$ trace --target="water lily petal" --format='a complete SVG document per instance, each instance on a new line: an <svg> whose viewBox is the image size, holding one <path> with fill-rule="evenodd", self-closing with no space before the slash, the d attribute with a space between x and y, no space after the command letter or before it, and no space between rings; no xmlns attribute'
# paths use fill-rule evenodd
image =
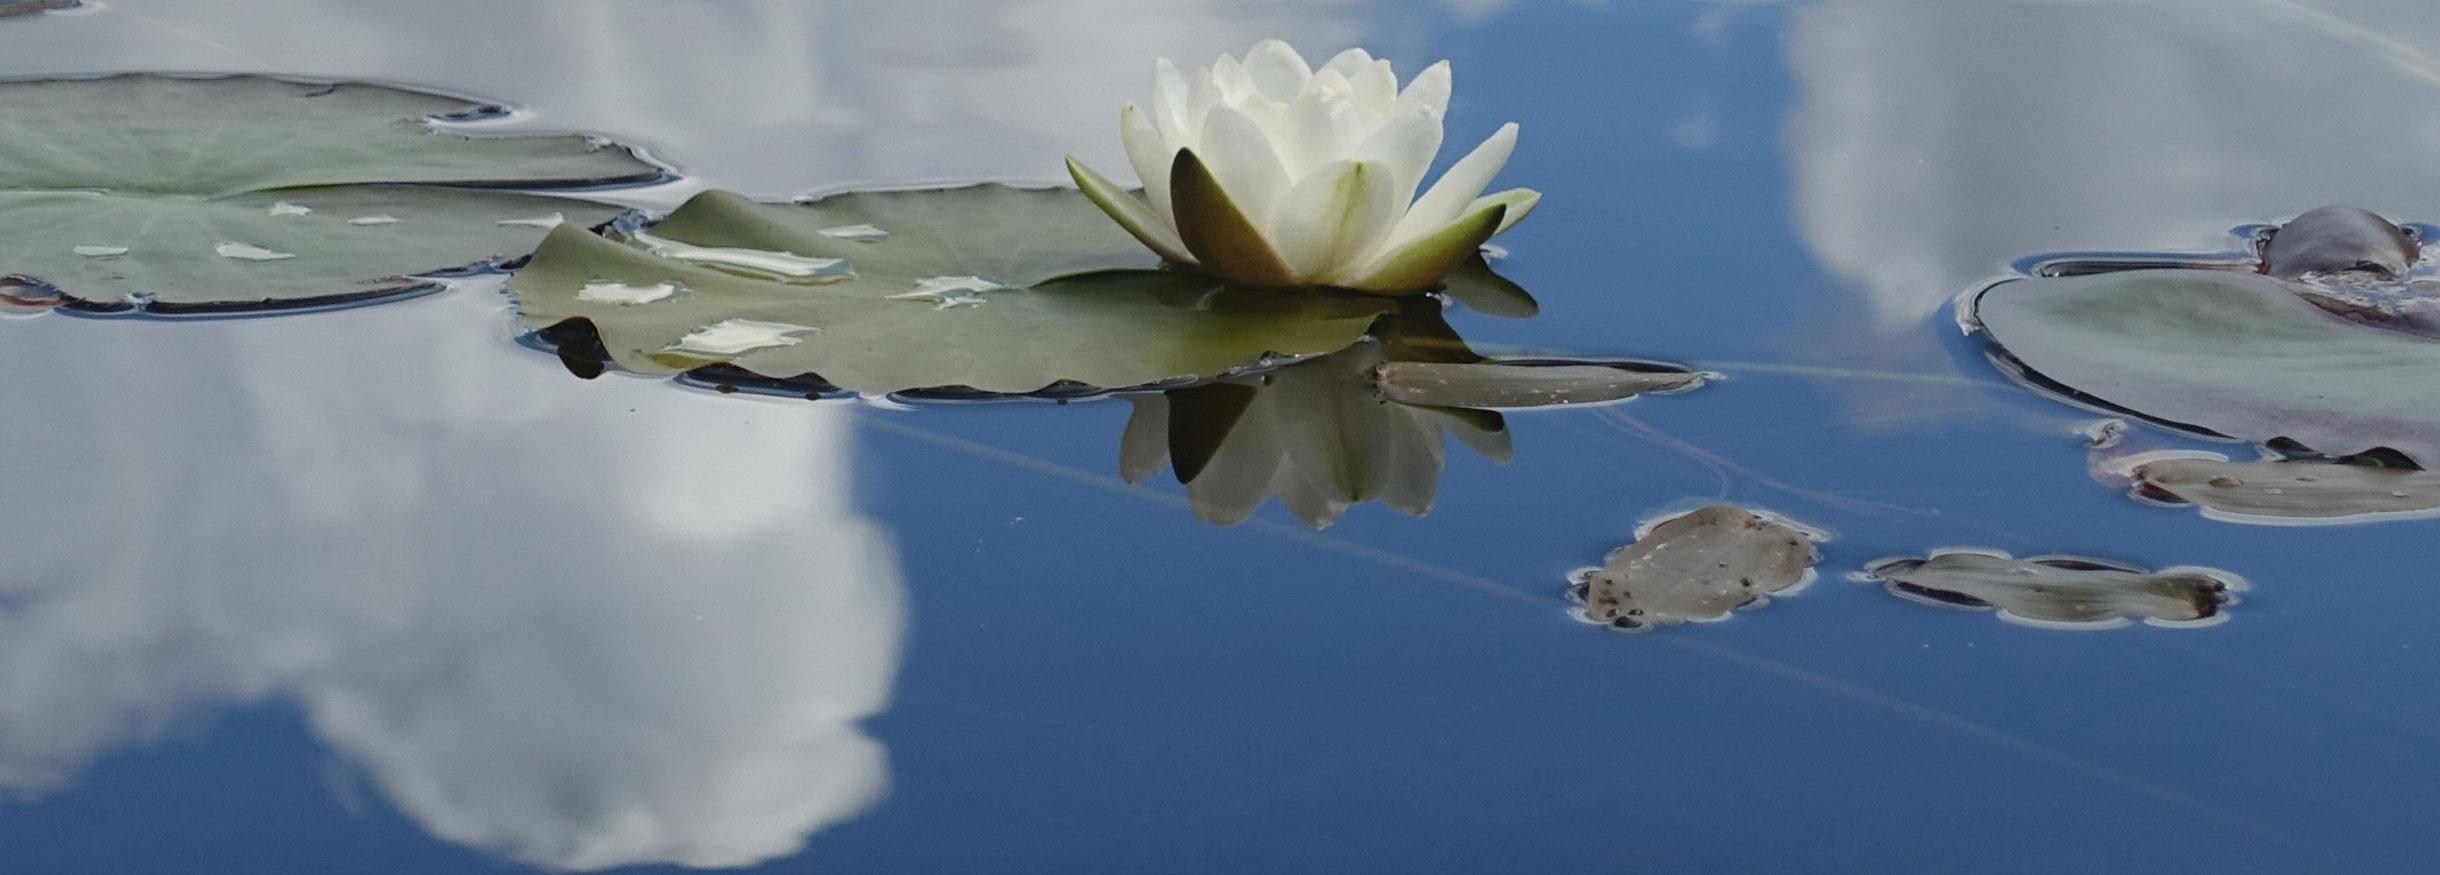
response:
<svg viewBox="0 0 2440 875"><path fill-rule="evenodd" d="M1167 171L1171 163L1174 149L1169 146L1147 114L1131 103L1121 111L1121 140L1132 167L1143 184L1145 196L1161 225L1172 230Z"/></svg>
<svg viewBox="0 0 2440 875"><path fill-rule="evenodd" d="M1328 162L1349 156L1364 137L1363 126L1356 110L1338 93L1318 88L1307 90L1296 99L1278 125L1272 129L1274 142L1289 180L1300 180Z"/></svg>
<svg viewBox="0 0 2440 875"><path fill-rule="evenodd" d="M1164 138L1172 149L1195 148L1201 145L1203 124L1211 109L1224 103L1222 89L1211 70L1199 70L1190 84L1181 136Z"/></svg>
<svg viewBox="0 0 2440 875"><path fill-rule="evenodd" d="M1183 264L1194 264L1195 260L1170 225L1170 219L1155 211L1145 202L1071 156L1067 158L1067 168L1081 191L1131 235L1167 260Z"/></svg>
<svg viewBox="0 0 2440 875"><path fill-rule="evenodd" d="M1257 90L1236 57L1224 54L1217 59L1209 70L1219 90L1221 102L1233 105L1257 94Z"/></svg>
<svg viewBox="0 0 2440 875"><path fill-rule="evenodd" d="M1388 60L1379 60L1366 65L1354 72L1346 75L1354 90L1356 107L1361 111L1373 117L1375 121L1391 116L1394 112L1398 90L1395 74Z"/></svg>
<svg viewBox="0 0 2440 875"><path fill-rule="evenodd" d="M1396 181L1396 199L1402 209L1412 202L1423 178L1442 143L1444 126L1438 114L1420 106L1401 109L1353 153L1358 159L1382 161L1389 166Z"/></svg>
<svg viewBox="0 0 2440 875"><path fill-rule="evenodd" d="M1291 188L1278 204L1268 235L1296 283L1317 283L1364 263L1398 218L1394 171L1383 162L1339 160L1324 166Z"/></svg>
<svg viewBox="0 0 2440 875"><path fill-rule="evenodd" d="M1285 264L1251 219L1195 151L1180 150L1173 165L1171 189L1183 245L1202 264L1230 281L1267 286L1295 285Z"/></svg>
<svg viewBox="0 0 2440 875"><path fill-rule="evenodd" d="M1470 214L1490 205L1497 204L1506 207L1505 216L1501 224L1494 232L1494 236L1504 233L1533 211L1541 199L1541 194L1536 190L1525 188L1515 188L1480 197L1470 204L1466 212Z"/></svg>
<svg viewBox="0 0 2440 875"><path fill-rule="evenodd" d="M1334 56L1322 66L1319 70L1333 70L1352 80L1357 72L1363 68L1372 64L1375 60L1368 51L1360 47L1347 49Z"/></svg>
<svg viewBox="0 0 2440 875"><path fill-rule="evenodd" d="M1396 246L1437 230L1459 218L1505 164L1514 148L1518 129L1516 124L1510 123L1503 126L1474 150L1451 166L1410 208L1391 237L1390 245Z"/></svg>
<svg viewBox="0 0 2440 875"><path fill-rule="evenodd" d="M1300 95L1320 92L1334 97L1340 100L1352 102L1355 97L1355 89L1351 82L1336 70L1325 70L1314 75Z"/></svg>
<svg viewBox="0 0 2440 875"><path fill-rule="evenodd" d="M1452 88L1451 70L1448 61L1440 61L1428 67L1416 76L1398 96L1397 103L1401 108L1412 105L1426 107L1437 115L1445 115Z"/></svg>
<svg viewBox="0 0 2440 875"><path fill-rule="evenodd" d="M1234 200L1252 216L1267 216L1287 188L1289 180L1265 130L1247 114L1226 105L1213 108L1203 122L1202 141L1195 151ZM1178 226L1183 232L1188 226L1181 216Z"/></svg>
<svg viewBox="0 0 2440 875"><path fill-rule="evenodd" d="M1189 91L1187 81L1168 58L1156 60L1153 78L1153 87L1149 105L1151 118L1163 139L1168 143L1185 144L1189 128Z"/></svg>
<svg viewBox="0 0 2440 875"><path fill-rule="evenodd" d="M1267 39L1258 44L1247 54L1242 68L1258 93L1266 99L1283 103L1293 100L1306 85L1313 74L1312 68L1292 46L1281 40Z"/></svg>
<svg viewBox="0 0 2440 875"><path fill-rule="evenodd" d="M1480 247L1504 222L1506 207L1493 204L1412 240L1397 245L1366 268L1335 283L1348 288L1385 292L1421 292L1433 288L1450 272L1476 255Z"/></svg>

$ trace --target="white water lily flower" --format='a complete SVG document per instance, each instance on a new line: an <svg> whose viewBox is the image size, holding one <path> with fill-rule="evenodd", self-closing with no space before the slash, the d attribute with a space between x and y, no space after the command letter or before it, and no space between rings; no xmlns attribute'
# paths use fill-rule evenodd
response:
<svg viewBox="0 0 2440 875"><path fill-rule="evenodd" d="M1445 60L1426 69L1400 91L1390 64L1356 48L1342 52L1316 71L1287 43L1270 39L1255 46L1242 61L1226 55L1188 81L1167 58L1156 63L1149 110L1130 104L1121 113L1121 139L1145 190L1141 199L1070 157L1068 167L1082 190L1140 241L1173 262L1202 266L1233 282L1279 287L1325 285L1384 292L1425 291L1532 210L1541 196L1523 188L1479 196L1513 151L1518 127L1509 123L1455 164L1419 198L1415 195L1441 144L1452 78Z"/></svg>

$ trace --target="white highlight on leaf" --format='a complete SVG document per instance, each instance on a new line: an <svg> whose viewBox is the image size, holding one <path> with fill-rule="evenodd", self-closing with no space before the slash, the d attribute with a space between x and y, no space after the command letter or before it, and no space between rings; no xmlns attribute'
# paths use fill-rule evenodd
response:
<svg viewBox="0 0 2440 875"><path fill-rule="evenodd" d="M383 225L397 223L402 221L396 217L387 215L368 215L348 219L347 223L351 225L362 226Z"/></svg>
<svg viewBox="0 0 2440 875"><path fill-rule="evenodd" d="M126 254L130 251L128 247L122 246L96 245L82 245L73 247L72 251L77 255L89 257L112 257Z"/></svg>
<svg viewBox="0 0 2440 875"><path fill-rule="evenodd" d="M870 224L852 224L819 229L818 233L828 237L866 242L875 242L886 239L889 235L887 231Z"/></svg>
<svg viewBox="0 0 2440 875"><path fill-rule="evenodd" d="M728 356L763 348L792 346L801 342L799 335L815 332L816 328L794 324L732 318L698 328L667 347L666 351Z"/></svg>
<svg viewBox="0 0 2440 875"><path fill-rule="evenodd" d="M587 302L632 305L649 303L670 298L686 289L672 282L664 282L648 286L632 286L612 281L596 281L588 283L579 290L576 296L578 300Z"/></svg>
<svg viewBox="0 0 2440 875"><path fill-rule="evenodd" d="M305 215L314 212L311 208L289 201L282 200L275 202L268 207L267 214L274 216L282 216Z"/></svg>
<svg viewBox="0 0 2440 875"><path fill-rule="evenodd" d="M499 220L494 224L504 226L523 226L551 228L566 222L565 214L554 212L546 215L522 218L515 218Z"/></svg>
<svg viewBox="0 0 2440 875"><path fill-rule="evenodd" d="M248 243L229 241L222 241L214 248L217 254L225 258L254 261L269 261L289 259L296 257L293 253L278 252Z"/></svg>
<svg viewBox="0 0 2440 875"><path fill-rule="evenodd" d="M854 274L843 259L805 256L789 252L736 247L704 247L637 232L631 238L656 255L764 278L834 282L852 278Z"/></svg>
<svg viewBox="0 0 2440 875"><path fill-rule="evenodd" d="M980 306L983 302L980 293L1009 288L999 283L976 276L942 276L920 279L914 290L887 296L891 300L928 300L937 303L936 310L967 306Z"/></svg>

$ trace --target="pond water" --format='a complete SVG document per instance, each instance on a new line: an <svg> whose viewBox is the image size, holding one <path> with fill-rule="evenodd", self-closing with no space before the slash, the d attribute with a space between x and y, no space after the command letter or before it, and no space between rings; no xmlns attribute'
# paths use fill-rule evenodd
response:
<svg viewBox="0 0 2440 875"><path fill-rule="evenodd" d="M688 865L810 871L1710 869L2429 871L2440 859L2421 818L2440 804L2434 521L2315 528L2237 525L2137 502L2087 476L2084 429L2104 417L2017 387L1956 326L1949 301L2042 252L2228 250L2233 228L2345 202L2414 222L2440 215L2440 26L2413 0L2160 0L2128 4L1901 2L1295 4L1078 0L711 4L113 0L0 21L0 72L261 71L406 82L511 102L532 128L603 131L675 163L686 178L628 199L661 209L706 186L766 195L942 179L1057 180L1063 154L1124 168L1111 121L1157 55L1196 62L1279 35L1316 56L1362 44L1412 70L1446 56L1458 71L1449 139L1468 144L1513 119L1525 134L1502 180L1548 194L1499 267L1542 301L1532 321L1450 314L1479 350L1675 360L1726 375L1694 393L1511 416L1512 463L1451 451L1428 517L1363 504L1316 533L1273 504L1235 528L1199 522L1167 474L1130 486L1116 475L1128 404L885 405L729 396L628 375L581 381L526 345L496 277L377 307L198 322L42 315L0 321L0 678L0 841L13 872L432 872ZM1566 583L1657 515L1725 499L1828 530L1818 584L1725 622L1619 635L1570 619ZM2062 632L1917 604L1845 578L1873 561L1947 546L2227 569L2252 583L2221 626Z"/></svg>

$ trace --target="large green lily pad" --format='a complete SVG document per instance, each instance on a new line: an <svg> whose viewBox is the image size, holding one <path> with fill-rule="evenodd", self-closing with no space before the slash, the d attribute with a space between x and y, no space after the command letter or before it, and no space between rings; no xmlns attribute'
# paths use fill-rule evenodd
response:
<svg viewBox="0 0 2440 875"><path fill-rule="evenodd" d="M77 310L146 308L167 312L316 306L397 293L425 285L400 278L448 271L530 251L553 216L599 223L619 211L604 204L510 190L584 188L655 182L667 172L626 149L581 135L499 136L468 133L449 123L499 115L499 107L466 99L365 83L313 83L257 76L203 78L134 74L99 78L0 81L0 213L11 232L0 244L0 275L49 291Z"/></svg>
<svg viewBox="0 0 2440 875"><path fill-rule="evenodd" d="M2288 281L2261 275L2199 270L2147 270L2085 276L2017 280L1996 285L1977 297L1975 315L1996 343L2033 375L2098 401L2171 424L2257 442L2286 437L2323 454L2346 455L2381 448L2396 450L2428 466L2440 460L2440 340L2352 321L2306 301Z"/></svg>
<svg viewBox="0 0 2440 875"><path fill-rule="evenodd" d="M782 380L811 376L865 394L953 386L993 393L1031 393L1067 383L1115 389L1208 378L1285 357L1330 353L1354 344L1393 301L1340 294L1229 289L1199 274L1150 269L1157 260L1077 191L985 185L943 189L850 192L800 204L762 204L727 192L704 192L652 227L616 240L564 226L550 235L510 286L529 325L539 328L588 319L616 364L642 374L672 374L723 364Z"/></svg>

